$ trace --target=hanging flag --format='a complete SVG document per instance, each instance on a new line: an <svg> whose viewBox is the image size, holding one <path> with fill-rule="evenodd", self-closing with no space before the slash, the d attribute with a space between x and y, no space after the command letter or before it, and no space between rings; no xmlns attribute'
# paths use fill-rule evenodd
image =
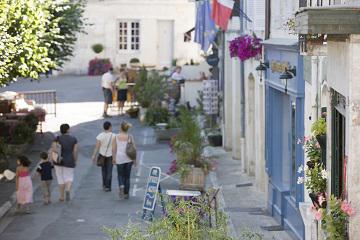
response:
<svg viewBox="0 0 360 240"><path fill-rule="evenodd" d="M210 4L208 0L204 0L206 1L201 1L197 3L196 21L195 30L195 40L193 40L201 45L201 49L205 52L207 52L210 46L213 42L216 36L217 28L216 30L215 24L212 18L211 17L211 9Z"/></svg>
<svg viewBox="0 0 360 240"><path fill-rule="evenodd" d="M222 30L226 31L227 29L228 22L231 15L234 4L234 1L232 0L213 0L212 18L213 18L215 22Z"/></svg>

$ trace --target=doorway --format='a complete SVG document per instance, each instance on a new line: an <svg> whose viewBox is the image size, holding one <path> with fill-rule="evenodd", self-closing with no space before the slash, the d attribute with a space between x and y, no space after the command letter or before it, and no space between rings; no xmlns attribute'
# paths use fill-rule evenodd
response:
<svg viewBox="0 0 360 240"><path fill-rule="evenodd" d="M157 50L158 56L158 66L163 67L170 67L172 62L174 50L174 22L171 20L158 20L157 24L158 28Z"/></svg>
<svg viewBox="0 0 360 240"><path fill-rule="evenodd" d="M345 152L346 126L346 119L344 115L343 111L341 111L339 106L335 106L333 110L332 127L333 132L332 137L332 165L331 170L332 174L331 181L331 191L336 197L340 198L345 190L344 171Z"/></svg>

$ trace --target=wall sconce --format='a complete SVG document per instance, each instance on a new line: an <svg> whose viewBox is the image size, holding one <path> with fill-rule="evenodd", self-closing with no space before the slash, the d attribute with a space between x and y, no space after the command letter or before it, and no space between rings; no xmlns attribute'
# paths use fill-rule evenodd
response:
<svg viewBox="0 0 360 240"><path fill-rule="evenodd" d="M260 77L260 82L262 82L262 78L263 72L265 72L269 67L269 62L261 62L260 60L260 64L256 67L256 70L258 74Z"/></svg>
<svg viewBox="0 0 360 240"><path fill-rule="evenodd" d="M287 93L287 84L288 80L294 78L296 75L296 68L295 66L291 68L285 68L285 71L280 75L279 79L283 80L285 83L285 93Z"/></svg>

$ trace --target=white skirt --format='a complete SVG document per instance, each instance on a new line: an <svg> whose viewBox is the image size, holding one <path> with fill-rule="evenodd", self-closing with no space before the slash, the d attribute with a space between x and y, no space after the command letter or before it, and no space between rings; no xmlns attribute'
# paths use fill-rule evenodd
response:
<svg viewBox="0 0 360 240"><path fill-rule="evenodd" d="M69 182L73 182L74 176L74 168L70 168L61 166L54 166L58 184L61 185Z"/></svg>

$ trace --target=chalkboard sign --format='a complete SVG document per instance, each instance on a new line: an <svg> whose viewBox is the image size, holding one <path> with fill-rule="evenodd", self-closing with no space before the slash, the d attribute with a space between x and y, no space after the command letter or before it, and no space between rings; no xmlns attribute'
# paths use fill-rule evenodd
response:
<svg viewBox="0 0 360 240"><path fill-rule="evenodd" d="M145 194L143 208L145 210L154 211L156 203L157 195L159 187L161 173L161 169L158 167L152 167L150 171Z"/></svg>

